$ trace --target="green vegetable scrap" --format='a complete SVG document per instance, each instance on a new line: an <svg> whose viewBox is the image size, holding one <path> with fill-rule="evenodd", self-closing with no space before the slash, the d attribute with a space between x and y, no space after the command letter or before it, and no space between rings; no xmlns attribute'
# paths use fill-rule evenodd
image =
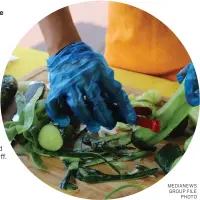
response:
<svg viewBox="0 0 200 200"><path fill-rule="evenodd" d="M161 96L160 96L159 92L158 92L154 90L150 90L146 92L145 92L141 95L136 97L135 100L138 101L145 101L149 102L154 105L158 104L161 100Z"/></svg>
<svg viewBox="0 0 200 200"><path fill-rule="evenodd" d="M17 107L17 114L20 115L26 105L26 100L23 94L24 93L18 92L17 93L15 99Z"/></svg>
<svg viewBox="0 0 200 200"><path fill-rule="evenodd" d="M157 91L153 90L148 90L150 91L145 92L141 95L136 96L133 94L131 94L128 96L131 104L133 107L147 107L151 109L152 111L152 119L155 115L157 110L158 110L157 106L161 101L161 97L159 93ZM136 128L134 127L136 126L130 126L132 125L121 123L123 122L118 122L116 126L116 128L122 130L126 131L130 131Z"/></svg>
<svg viewBox="0 0 200 200"><path fill-rule="evenodd" d="M129 174L115 175L109 174L105 174L95 169L83 168L79 168L78 172L77 170L77 175L76 177L81 181L88 183L99 183L117 181L132 180L145 178L156 173L158 169L159 168L154 168L146 170L142 172L137 172L133 174L127 175Z"/></svg>
<svg viewBox="0 0 200 200"><path fill-rule="evenodd" d="M186 97L185 99L184 83L182 83L179 88L179 89L166 104L159 109L156 113L155 118L161 122L161 130L159 133L155 133L148 129L140 127L132 134L132 144L141 149L151 147L155 145L169 136L169 134L187 117L190 112L192 108L187 102Z"/></svg>
<svg viewBox="0 0 200 200"><path fill-rule="evenodd" d="M17 129L18 134L20 134L29 129L33 123L34 122L35 112L35 106L37 101L43 92L43 87L40 87L37 91L35 95L33 97L26 105L23 110L20 114L20 118L19 120L20 124L16 126L16 131Z"/></svg>
<svg viewBox="0 0 200 200"><path fill-rule="evenodd" d="M133 127L136 127L134 126L130 126L132 125L121 123L123 122L119 122L116 124L116 128L121 130L124 131L129 131L133 129Z"/></svg>
<svg viewBox="0 0 200 200"><path fill-rule="evenodd" d="M177 158L176 158L174 162L172 164L170 168L171 171L176 165L177 165L180 160L181 160L182 156L181 156Z"/></svg>
<svg viewBox="0 0 200 200"><path fill-rule="evenodd" d="M189 118L191 123L193 127L196 127L198 121L199 113L199 106L195 107L193 107L189 113Z"/></svg>
<svg viewBox="0 0 200 200"><path fill-rule="evenodd" d="M105 200L111 199L110 198L110 197L118 192L123 189L131 187L136 188L143 189L141 190L148 188L146 186L139 184L125 184L127 185L123 185L119 187L108 193L104 199Z"/></svg>
<svg viewBox="0 0 200 200"><path fill-rule="evenodd" d="M47 150L52 151L58 151L63 145L63 140L60 132L58 128L51 124L47 124L49 125L45 125L40 131L39 136L38 134L38 139L40 146Z"/></svg>
<svg viewBox="0 0 200 200"><path fill-rule="evenodd" d="M30 130L35 126L41 125L42 124L40 123L45 121L49 122L47 115L46 117L46 113L43 113L44 109L38 109L38 106L40 102L40 99L38 102L39 97L43 91L43 87L40 87L29 103L26 103L26 100L22 92L17 92L15 99L17 106L17 113L20 117L18 121L8 121L4 123L4 127L9 141L12 143L15 141L15 136L16 138L18 134L23 134L24 138L29 141L32 141L32 136L30 136ZM38 115L39 117L41 122L40 122L38 122Z"/></svg>
<svg viewBox="0 0 200 200"><path fill-rule="evenodd" d="M158 92L154 90L148 90L148 91L143 93L143 94L136 96L134 94L130 94L129 97L130 102L133 104L136 102L147 102L153 105L154 105L158 104L161 100L161 96L160 96L159 92Z"/></svg>
<svg viewBox="0 0 200 200"><path fill-rule="evenodd" d="M31 160L38 169L45 170L46 172L47 168L44 164L39 155L34 152L31 152L29 153L30 157Z"/></svg>
<svg viewBox="0 0 200 200"><path fill-rule="evenodd" d="M68 165L66 166L68 167L67 171L63 180L60 184L59 186L61 189L70 190L74 190L78 189L78 187L75 183L75 178L74 173L78 170L79 166L79 161L76 161L72 162Z"/></svg>
<svg viewBox="0 0 200 200"><path fill-rule="evenodd" d="M40 116L42 119L43 115L41 116L41 114L46 114L46 109L45 102L47 102L43 99L40 99L42 100L39 100L36 102L36 106L35 111L37 115L38 119L40 119Z"/></svg>
<svg viewBox="0 0 200 200"><path fill-rule="evenodd" d="M150 91L145 92L141 95L137 96L135 96L131 94L129 95L129 99L132 106L135 107L147 107L151 108L152 112L152 116L154 116L156 112L157 108L157 105L161 102L161 98L160 94L156 91L152 90L148 90Z"/></svg>
<svg viewBox="0 0 200 200"><path fill-rule="evenodd" d="M185 153L188 148L190 144L193 137L194 136L191 136L185 141L184 145L184 149Z"/></svg>
<svg viewBox="0 0 200 200"><path fill-rule="evenodd" d="M134 94L130 94L129 96L128 94L128 97L131 102L135 100L135 95Z"/></svg>
<svg viewBox="0 0 200 200"><path fill-rule="evenodd" d="M5 132L6 132L9 142L12 142L17 134L17 131L14 123L11 123L7 122L9 123L4 123Z"/></svg>
<svg viewBox="0 0 200 200"><path fill-rule="evenodd" d="M151 108L153 112L151 117L161 121L161 133L155 133L148 129L127 124L121 123L117 123L115 128L123 131L113 135L108 134L103 136L97 133L91 133L85 128L78 130L71 125L61 128L48 117L45 106L45 99L39 99L43 91L43 87L39 88L31 100L27 103L22 92L27 89L26 84L22 84L15 98L17 105L17 111L20 117L18 122L5 122L4 125L8 138L12 145L15 143L21 144L23 148L23 154L28 155L33 164L40 170L48 171L43 161L42 157L52 157L60 159L66 169L66 173L63 179L59 185L60 189L71 190L75 190L79 188L76 184L76 179L83 182L90 184L115 181L133 180L145 178L155 178L157 175L158 167L149 168L143 165L138 164L134 169L128 169L126 162L140 161L140 159L145 158L155 153L155 160L160 168L167 174L179 161L188 147L191 137L186 141L184 147L184 152L181 151L178 145L172 144L168 144L156 152L155 145L164 139L189 115L194 125L197 118L196 109L192 109L187 103L185 97L183 83L179 89L167 103L163 107L159 108L161 101L161 97L157 91L150 90L137 97L133 94L129 95L132 106L143 106ZM91 167L106 163L114 172L114 174L106 174ZM131 184L121 186L108 194L105 199L109 198L115 193L122 189L129 187L136 187L142 189L147 187L143 185Z"/></svg>
<svg viewBox="0 0 200 200"><path fill-rule="evenodd" d="M178 158L183 155L183 153L177 144L167 143L169 144L167 144L157 152L156 152L155 156L155 160L162 170L167 174L171 169L172 164L174 167L174 161Z"/></svg>

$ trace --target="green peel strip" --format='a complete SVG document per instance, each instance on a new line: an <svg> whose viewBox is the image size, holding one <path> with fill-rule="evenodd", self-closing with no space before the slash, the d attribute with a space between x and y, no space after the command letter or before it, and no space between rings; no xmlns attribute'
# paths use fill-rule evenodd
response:
<svg viewBox="0 0 200 200"><path fill-rule="evenodd" d="M121 190L126 188L133 187L137 188L142 189L142 190L148 188L146 186L139 184L126 184L128 185L123 185L119 187L107 194L105 198L103 199L106 200L110 199L111 196Z"/></svg>

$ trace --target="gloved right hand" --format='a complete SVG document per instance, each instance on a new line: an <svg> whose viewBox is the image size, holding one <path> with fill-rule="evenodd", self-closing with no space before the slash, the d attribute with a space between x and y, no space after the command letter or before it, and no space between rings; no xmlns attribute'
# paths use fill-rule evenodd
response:
<svg viewBox="0 0 200 200"><path fill-rule="evenodd" d="M47 61L49 73L50 89L46 103L46 109L49 116L52 120L56 122L59 126L64 127L70 123L70 119L64 105L69 105L70 109L78 120L86 125L91 132L98 132L101 126L102 126L108 129L112 129L116 126L117 120L113 116L112 111L108 108L108 104L118 104L118 112L119 118L124 119L125 122L132 125L136 123L136 115L134 110L129 101L127 94L122 89L122 85L114 79L114 74L113 70L109 68L103 56L94 52L89 46L82 42L77 42L66 47L60 51L57 55L50 57ZM86 103L85 99L91 103L89 104Z"/></svg>

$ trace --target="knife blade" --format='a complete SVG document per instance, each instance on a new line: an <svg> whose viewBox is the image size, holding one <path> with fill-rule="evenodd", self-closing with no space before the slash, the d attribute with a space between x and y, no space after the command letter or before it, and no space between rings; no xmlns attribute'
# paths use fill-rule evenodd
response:
<svg viewBox="0 0 200 200"><path fill-rule="evenodd" d="M43 87L43 92L40 97L40 98L44 95L45 89L45 84L41 82L31 82L29 87L27 91L24 94L25 100L26 98L26 103L28 103L32 98L40 87ZM19 120L19 116L17 112L17 106L15 112L15 113L12 119L12 121L17 121Z"/></svg>

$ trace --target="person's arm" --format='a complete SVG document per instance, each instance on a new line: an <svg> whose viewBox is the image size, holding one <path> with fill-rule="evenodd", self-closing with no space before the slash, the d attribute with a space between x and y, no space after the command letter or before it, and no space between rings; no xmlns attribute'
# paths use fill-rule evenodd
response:
<svg viewBox="0 0 200 200"><path fill-rule="evenodd" d="M76 119L87 126L88 130L95 133L99 131L101 126L111 130L116 126L117 120L114 116L107 103L112 104L118 103L119 107L116 116L121 116L127 124L135 125L136 117L135 112L130 103L128 96L123 90L121 84L114 79L114 71L110 68L102 55L97 53L88 45L81 41L81 39L76 29L69 11L68 7L59 10L48 16L39 22L40 27L45 39L45 40L50 56L47 60L47 66L49 74L50 91L49 92L46 101L46 111L51 120L58 124L61 127L65 127L69 125L71 121L71 115L66 108L70 108L71 111ZM88 106L85 102L85 97L90 102L92 106Z"/></svg>
<svg viewBox="0 0 200 200"><path fill-rule="evenodd" d="M61 50L63 48L68 45L72 43L81 41L81 39L75 26L72 19L70 12L69 7L65 7L49 15L40 21L39 24L41 30L45 40L49 55L51 56L55 54Z"/></svg>

